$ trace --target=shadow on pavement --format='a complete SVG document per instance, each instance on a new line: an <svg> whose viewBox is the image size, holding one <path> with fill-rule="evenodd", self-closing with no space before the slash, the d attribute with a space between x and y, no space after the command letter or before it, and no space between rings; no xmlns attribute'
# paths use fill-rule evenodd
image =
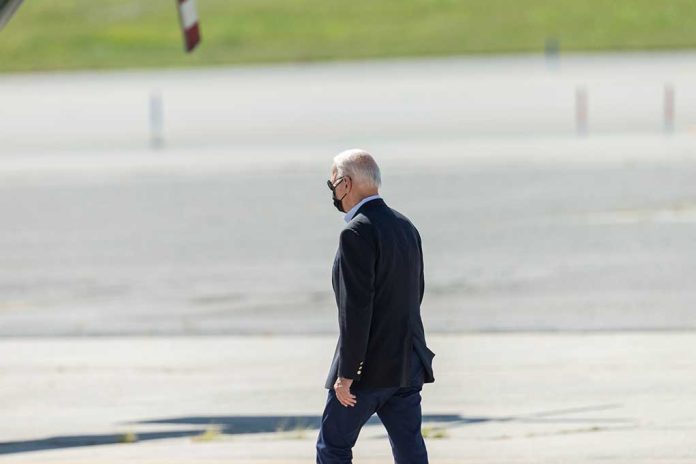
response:
<svg viewBox="0 0 696 464"><path fill-rule="evenodd" d="M133 422L129 424L190 425L196 428L185 430L150 432L137 432L133 440L138 442L168 438L191 437L199 435L209 427L215 426L220 434L230 435L241 434L267 433L313 429L320 429L321 415L295 416L260 416L194 416L167 418ZM554 416L621 407L618 405L600 405L587 407L547 411L515 416L466 417L458 414L423 415L423 423L436 423L454 425L465 425L490 422L568 422L577 423L581 422L594 423L628 423L630 419L614 418L594 418L590 417L572 418ZM124 442L124 434L87 435L57 436L40 439L9 442L0 442L0 455L7 454L120 443ZM375 414L366 425L382 424Z"/></svg>
<svg viewBox="0 0 696 464"><path fill-rule="evenodd" d="M198 426L194 429L186 430L151 432L137 432L135 441L139 442L160 439L198 436L210 426L219 426L219 433L228 435L279 432L306 429L318 429L321 421L321 416L199 416L197 417L185 417L134 422L133 424L177 424ZM124 434L96 434L88 435L56 436L39 439L9 442L0 442L0 455L27 452L100 445L124 443ZM458 422L467 420L458 415L432 415L423 417L423 422ZM368 424L382 423L375 416L369 420Z"/></svg>

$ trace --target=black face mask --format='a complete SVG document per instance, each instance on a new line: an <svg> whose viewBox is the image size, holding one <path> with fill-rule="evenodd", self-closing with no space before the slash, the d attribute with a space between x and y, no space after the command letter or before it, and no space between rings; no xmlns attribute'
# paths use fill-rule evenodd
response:
<svg viewBox="0 0 696 464"><path fill-rule="evenodd" d="M344 177L341 177L339 182L338 183L334 185L331 181L327 181L327 184L329 188L332 192L332 200L335 207L341 212L345 213L345 211L342 205L342 201L344 197L348 194L347 193L343 195L344 196L339 199L337 198L335 192L337 186L343 181Z"/></svg>
<svg viewBox="0 0 696 464"><path fill-rule="evenodd" d="M340 199L336 198L334 190L332 197L333 205L341 212L345 213L345 211L343 208L342 204L342 200L347 194L347 193Z"/></svg>

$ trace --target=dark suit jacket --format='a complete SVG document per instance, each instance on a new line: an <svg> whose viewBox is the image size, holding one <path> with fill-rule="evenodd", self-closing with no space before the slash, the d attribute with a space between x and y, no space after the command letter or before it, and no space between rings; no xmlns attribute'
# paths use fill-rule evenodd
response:
<svg viewBox="0 0 696 464"><path fill-rule="evenodd" d="M333 265L332 282L338 308L339 337L325 387L331 389L338 376L353 379L353 384L368 387L403 387L408 385L412 350L415 349L424 365L424 383L434 382L432 360L435 355L427 346L420 311L424 290L423 258L420 235L408 218L387 206L383 199L379 198L364 203L340 234L339 245Z"/></svg>

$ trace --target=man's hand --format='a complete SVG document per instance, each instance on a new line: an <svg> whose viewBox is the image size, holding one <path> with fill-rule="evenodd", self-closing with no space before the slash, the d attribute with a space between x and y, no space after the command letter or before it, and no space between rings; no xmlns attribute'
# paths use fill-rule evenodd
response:
<svg viewBox="0 0 696 464"><path fill-rule="evenodd" d="M350 406L355 406L357 401L356 396L350 393L350 387L354 379L341 378L340 375L334 385L334 388L337 398L341 404L347 407Z"/></svg>

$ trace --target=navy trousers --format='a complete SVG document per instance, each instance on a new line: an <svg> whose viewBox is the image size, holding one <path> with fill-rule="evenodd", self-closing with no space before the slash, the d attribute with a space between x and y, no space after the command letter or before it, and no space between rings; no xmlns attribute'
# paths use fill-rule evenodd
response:
<svg viewBox="0 0 696 464"><path fill-rule="evenodd" d="M352 449L356 442L361 429L375 412L387 430L395 464L427 464L428 460L426 447L421 432L422 413L420 392L424 381L424 370L420 359L414 349L412 356L409 387L371 388L351 385L351 393L356 396L356 406L344 407L338 400L333 389L329 389L316 446L317 451L316 460L317 464L352 464Z"/></svg>

